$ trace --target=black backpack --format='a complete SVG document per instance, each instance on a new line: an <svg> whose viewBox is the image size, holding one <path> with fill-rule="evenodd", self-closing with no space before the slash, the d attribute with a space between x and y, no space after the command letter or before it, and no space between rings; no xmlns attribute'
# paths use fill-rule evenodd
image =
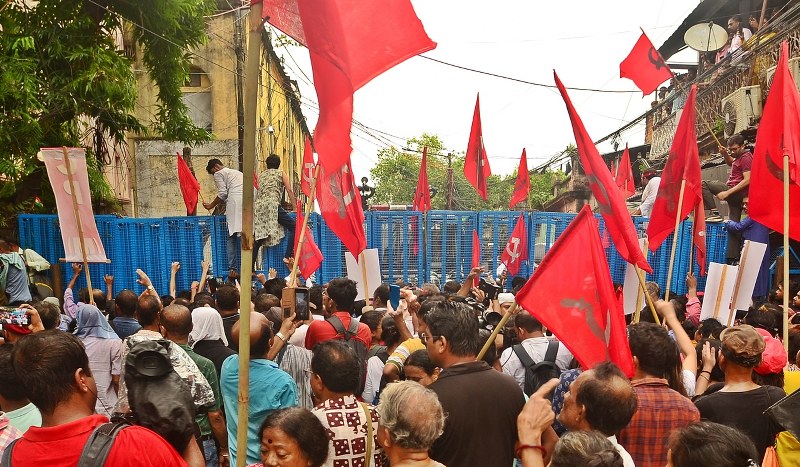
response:
<svg viewBox="0 0 800 467"><path fill-rule="evenodd" d="M359 323L356 319L351 318L349 326L346 330L341 320L337 316L333 315L326 321L335 329L338 339L341 335L341 338L355 353L359 363L359 384L354 394L359 397L363 392L366 380L366 373L369 350L365 344L358 338L358 329Z"/></svg>
<svg viewBox="0 0 800 467"><path fill-rule="evenodd" d="M517 355L525 369L525 376L524 393L529 396L545 383L553 378L559 378L561 372L555 363L559 345L559 341L550 340L543 361L535 363L521 344L517 344L512 347L513 352Z"/></svg>

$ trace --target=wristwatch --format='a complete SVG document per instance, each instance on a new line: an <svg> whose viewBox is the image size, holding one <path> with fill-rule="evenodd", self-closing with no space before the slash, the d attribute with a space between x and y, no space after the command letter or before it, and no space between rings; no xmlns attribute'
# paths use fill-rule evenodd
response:
<svg viewBox="0 0 800 467"><path fill-rule="evenodd" d="M147 290L152 291L154 290L154 287L152 285L148 285L146 288Z"/></svg>

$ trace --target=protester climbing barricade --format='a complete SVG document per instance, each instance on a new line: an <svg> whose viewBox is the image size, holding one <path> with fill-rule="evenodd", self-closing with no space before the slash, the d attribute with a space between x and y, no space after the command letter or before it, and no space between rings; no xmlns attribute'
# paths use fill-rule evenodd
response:
<svg viewBox="0 0 800 467"><path fill-rule="evenodd" d="M371 230L367 234L369 248L377 249L382 275L385 281L392 283L398 280L409 283L419 284L425 281L424 270L424 244L423 213L408 211L375 211L369 213Z"/></svg>

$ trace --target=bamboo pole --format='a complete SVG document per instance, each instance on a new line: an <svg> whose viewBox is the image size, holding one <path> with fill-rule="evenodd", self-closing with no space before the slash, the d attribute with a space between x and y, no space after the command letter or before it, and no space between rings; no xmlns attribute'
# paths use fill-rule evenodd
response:
<svg viewBox="0 0 800 467"><path fill-rule="evenodd" d="M480 351L476 358L476 362L482 360L488 350L495 340L500 331L502 330L512 315L516 313L518 306L515 301L510 308L503 315L500 321L494 329L492 333L487 340Z"/></svg>
<svg viewBox="0 0 800 467"><path fill-rule="evenodd" d="M261 35L263 28L262 14L263 2L251 5L248 15L249 28L244 83L244 99L246 103L244 111L243 170L243 180L252 183L255 167L258 100L258 87L261 53ZM251 287L246 286L241 288L240 297L240 315L238 399L237 452L236 467L245 467L248 435L249 393L250 333ZM252 275L253 204L253 189L244 189L242 200L241 268L241 277L248 278Z"/></svg>
<svg viewBox="0 0 800 467"><path fill-rule="evenodd" d="M692 224L689 249L688 268L687 274L693 274L694 265L693 264L694 256L693 258L695 246L694 243L694 238L696 226L696 221L695 216L696 215L692 214Z"/></svg>
<svg viewBox="0 0 800 467"><path fill-rule="evenodd" d="M745 241L744 248L740 258L741 258L738 272L737 279L733 293L731 303L731 308L733 308L733 311L729 317L727 324L730 327L732 324L733 318L735 315L735 305L738 299L742 279L742 275L745 269L750 245L750 240Z"/></svg>
<svg viewBox="0 0 800 467"><path fill-rule="evenodd" d="M665 301L669 301L669 298L671 282L673 272L674 262L679 234L679 229L681 221L681 214L686 182L685 177L681 182L678 204L676 211L676 216L675 225L673 233L673 243L670 256L665 294Z"/></svg>
<svg viewBox="0 0 800 467"><path fill-rule="evenodd" d="M649 308L653 316L655 324L661 325L658 315L651 297L646 288L645 283L643 271L639 268L635 266L637 274L637 278L639 279L640 289L644 295Z"/></svg>
<svg viewBox="0 0 800 467"><path fill-rule="evenodd" d="M362 277L364 286L364 298L366 303L370 304L369 300L370 298L370 292L368 284L366 261L364 252L362 251L359 256L359 261L362 273Z"/></svg>
<svg viewBox="0 0 800 467"><path fill-rule="evenodd" d="M88 263L83 229L78 206L77 195L75 188L74 179L68 154L67 147L62 147L64 162L72 199L73 211L75 217L79 238L85 274L86 276L89 299L90 304L95 305L93 291Z"/></svg>
<svg viewBox="0 0 800 467"><path fill-rule="evenodd" d="M294 260L290 277L290 285L296 286L297 284L296 280L298 271L298 265L301 251L305 241L308 222L311 210L312 211L315 199L317 182L321 166L317 165L314 172L314 178L311 183L311 192L304 211L305 215L299 236L296 250L294 253Z"/></svg>
<svg viewBox="0 0 800 467"><path fill-rule="evenodd" d="M718 288L713 318L718 320L718 316L719 316L722 297L724 289L728 265L723 265L722 271ZM731 313L735 315L735 312Z"/></svg>
<svg viewBox="0 0 800 467"><path fill-rule="evenodd" d="M783 239L783 340L784 348L788 353L789 337L789 284L790 255L789 244L789 210L790 206L789 163L789 155L785 153L783 157L783 193L784 197L783 202L783 222L784 226Z"/></svg>

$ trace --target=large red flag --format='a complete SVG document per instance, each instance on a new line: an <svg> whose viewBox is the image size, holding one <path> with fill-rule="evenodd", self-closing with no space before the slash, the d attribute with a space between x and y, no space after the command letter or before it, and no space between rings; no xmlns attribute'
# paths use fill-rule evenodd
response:
<svg viewBox="0 0 800 467"><path fill-rule="evenodd" d="M196 215L198 196L200 189L199 183L179 152L177 155L177 169L179 185L187 211L187 215L190 216Z"/></svg>
<svg viewBox="0 0 800 467"><path fill-rule="evenodd" d="M413 204L413 209L417 211L426 212L431 209L430 188L427 173L427 146L424 146L419 176Z"/></svg>
<svg viewBox="0 0 800 467"><path fill-rule="evenodd" d="M693 244L697 251L695 257L697 263L699 267L699 275L703 276L706 275L706 259L707 255L706 242L706 226L704 214L704 207L702 200L696 204L694 214L693 237Z"/></svg>
<svg viewBox="0 0 800 467"><path fill-rule="evenodd" d="M471 268L477 268L481 266L481 249L480 238L477 232L477 230L473 230L472 260ZM474 280L474 286L478 286L479 279L477 276Z"/></svg>
<svg viewBox="0 0 800 467"><path fill-rule="evenodd" d="M523 149L518 170L517 180L516 181L514 190L512 194L509 207L513 209L516 204L527 200L530 189L530 175L528 170L526 154L526 150Z"/></svg>
<svg viewBox="0 0 800 467"><path fill-rule="evenodd" d="M629 54L620 64L620 77L631 79L642 91L644 95L648 95L655 91L659 85L672 78L672 72L661 55L643 31L642 34Z"/></svg>
<svg viewBox="0 0 800 467"><path fill-rule="evenodd" d="M318 155L318 162L331 172L338 169L349 160L351 149L350 135L353 109L353 93L374 78L390 68L415 55L433 49L436 45L426 34L409 0L368 1L358 0L263 0L262 17L309 49L313 74L313 79L319 102L320 113L316 128L314 145Z"/></svg>
<svg viewBox="0 0 800 467"><path fill-rule="evenodd" d="M312 231L308 228L305 234L303 248L299 256L294 258L303 277L308 278L320 267L324 258L314 239ZM296 219L294 247L294 251L297 252L300 234L303 225L304 219L302 204L298 201L296 213L297 213Z"/></svg>
<svg viewBox="0 0 800 467"><path fill-rule="evenodd" d="M526 224L524 214L520 214L517 222L508 240L507 244L501 257L501 261L506 267L510 275L516 275L519 271L522 262L528 260L528 248Z"/></svg>
<svg viewBox="0 0 800 467"><path fill-rule="evenodd" d="M685 218L693 211L698 203L702 203L702 180L696 131L696 85L693 85L689 92L663 172L647 229L650 251L657 250L670 233L674 231L676 217ZM682 205L678 206L681 184L684 179L686 183Z"/></svg>
<svg viewBox="0 0 800 467"><path fill-rule="evenodd" d="M615 180L625 200L635 193L635 183L632 168L630 161L630 156L627 144L621 158L620 163L615 176Z"/></svg>
<svg viewBox="0 0 800 467"><path fill-rule="evenodd" d="M800 241L800 96L788 68L788 45L784 41L781 46L781 54L757 133L750 183L748 214L756 221L780 233L785 231L783 220L784 208L783 199L784 155L789 154L789 170L790 186L789 235L792 239Z"/></svg>
<svg viewBox="0 0 800 467"><path fill-rule="evenodd" d="M554 71L555 82L565 102L571 122L582 167L593 195L597 202L599 211L604 218L605 226L609 233L619 254L628 262L636 265L648 272L652 270L640 248L637 233L626 205L607 166L590 138L563 85Z"/></svg>
<svg viewBox="0 0 800 467"><path fill-rule="evenodd" d="M319 207L326 224L337 236L348 250L357 258L366 246L366 239L364 229L364 216L359 195L349 162L339 169L329 172L325 167L321 165L317 189Z"/></svg>
<svg viewBox="0 0 800 467"><path fill-rule="evenodd" d="M614 362L627 376L632 376L634 369L626 334L624 313L621 304L616 298L609 268L599 235L597 221L586 205L552 246L532 276L516 296L516 302L549 329L571 352L584 368L592 368L595 364L608 360Z"/></svg>
<svg viewBox="0 0 800 467"><path fill-rule="evenodd" d="M306 135L303 157L301 176L301 189L304 194L309 197L311 196L311 185L314 174L314 168L313 151L310 138Z"/></svg>
<svg viewBox="0 0 800 467"><path fill-rule="evenodd" d="M487 181L491 173L488 158L483 144L482 127L480 113L479 94L476 101L471 130L464 165L464 173L466 178L475 188L478 193L485 202L488 198Z"/></svg>

